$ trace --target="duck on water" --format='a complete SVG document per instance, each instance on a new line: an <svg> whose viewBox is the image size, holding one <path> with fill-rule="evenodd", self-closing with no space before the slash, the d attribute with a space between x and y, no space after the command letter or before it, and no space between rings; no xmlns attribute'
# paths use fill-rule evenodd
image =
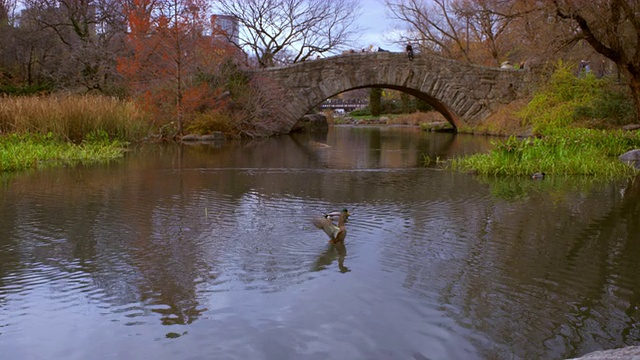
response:
<svg viewBox="0 0 640 360"><path fill-rule="evenodd" d="M317 217L312 219L312 223L319 229L323 230L330 238L329 243L335 244L344 242L345 237L347 232L345 224L346 221L350 215L346 208L340 211L336 211L323 214L323 216ZM338 220L337 226L333 221L336 216Z"/></svg>

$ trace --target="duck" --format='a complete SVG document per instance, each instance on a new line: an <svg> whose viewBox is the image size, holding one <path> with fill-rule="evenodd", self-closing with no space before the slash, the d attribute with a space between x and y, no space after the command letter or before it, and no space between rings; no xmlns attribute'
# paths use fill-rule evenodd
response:
<svg viewBox="0 0 640 360"><path fill-rule="evenodd" d="M545 179L543 178L547 175L543 172L537 172L531 175L531 179L537 180L540 179Z"/></svg>
<svg viewBox="0 0 640 360"><path fill-rule="evenodd" d="M324 217L329 219L332 220L339 218L342 213L345 213L346 215L345 221L346 220L347 220L350 215L350 214L346 208L344 208L340 211L333 211L325 213L323 213L323 215Z"/></svg>
<svg viewBox="0 0 640 360"><path fill-rule="evenodd" d="M347 232L346 228L345 223L349 215L350 215L346 208L338 212L332 212L323 214L323 216L312 219L312 223L319 229L323 230L330 238L329 243L334 244L345 242L344 241ZM338 224L336 225L332 220L332 216L336 216L334 215L338 215Z"/></svg>

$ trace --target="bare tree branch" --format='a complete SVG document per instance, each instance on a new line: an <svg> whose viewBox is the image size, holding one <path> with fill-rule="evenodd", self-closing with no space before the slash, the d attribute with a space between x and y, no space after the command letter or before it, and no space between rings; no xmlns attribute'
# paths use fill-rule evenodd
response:
<svg viewBox="0 0 640 360"><path fill-rule="evenodd" d="M338 50L350 43L358 28L355 22L360 13L359 0L222 0L217 3L220 11L237 19L242 28L237 47L245 51L249 51L262 67L272 66L278 63L292 63L306 60L316 55Z"/></svg>
<svg viewBox="0 0 640 360"><path fill-rule="evenodd" d="M15 14L14 14L17 5L16 0L0 0L0 28L4 25L9 25L11 21Z"/></svg>
<svg viewBox="0 0 640 360"><path fill-rule="evenodd" d="M29 32L39 31L42 36L46 35L48 41L64 45L65 49L63 54L57 54L58 57L66 57L65 65L51 68L50 75L59 85L73 87L81 84L88 90L97 89L101 90L106 83L107 79L116 79L115 60L115 54L117 50L115 43L121 42L122 37L117 38L117 34L123 35L124 28L115 25L123 20L118 5L118 0L23 0L25 8L21 22L21 28L29 28ZM57 39L50 38L51 33L56 35Z"/></svg>
<svg viewBox="0 0 640 360"><path fill-rule="evenodd" d="M537 11L537 7L534 2L504 0L386 0L386 4L389 8L393 18L408 26L408 32L400 41L413 41L420 44L421 50L431 52L451 58L477 63L499 65L513 50L514 45L513 40L517 22L530 13Z"/></svg>

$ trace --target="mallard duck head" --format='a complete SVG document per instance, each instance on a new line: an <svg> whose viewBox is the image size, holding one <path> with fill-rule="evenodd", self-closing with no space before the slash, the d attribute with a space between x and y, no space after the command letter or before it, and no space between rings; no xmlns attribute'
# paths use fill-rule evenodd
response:
<svg viewBox="0 0 640 360"><path fill-rule="evenodd" d="M334 211L326 213L324 213L324 217L328 218L332 218L339 217L344 214L345 214L345 219L349 217L351 215L346 208L344 208L340 211Z"/></svg>

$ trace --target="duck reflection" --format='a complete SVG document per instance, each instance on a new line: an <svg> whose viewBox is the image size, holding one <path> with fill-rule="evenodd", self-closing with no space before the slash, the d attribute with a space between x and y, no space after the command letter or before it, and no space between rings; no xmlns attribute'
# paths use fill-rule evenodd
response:
<svg viewBox="0 0 640 360"><path fill-rule="evenodd" d="M337 259L338 267L340 272L344 273L352 271L344 265L345 258L347 254L346 246L343 241L338 243L330 243L323 253L321 253L314 264L313 271L319 271L324 270L330 265Z"/></svg>

